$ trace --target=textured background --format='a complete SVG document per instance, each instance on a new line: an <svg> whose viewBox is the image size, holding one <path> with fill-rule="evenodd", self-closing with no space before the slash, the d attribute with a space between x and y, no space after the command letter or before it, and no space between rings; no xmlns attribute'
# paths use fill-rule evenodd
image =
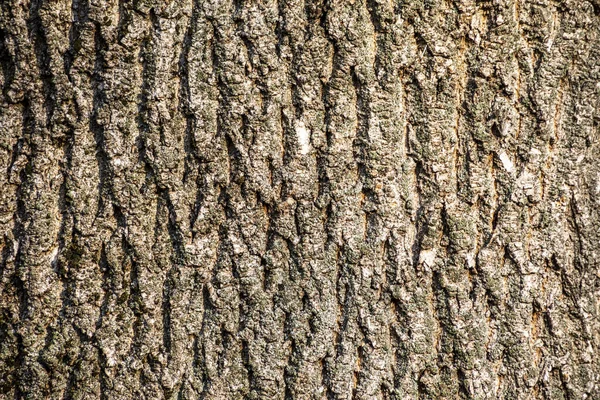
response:
<svg viewBox="0 0 600 400"><path fill-rule="evenodd" d="M0 399L600 399L600 243L600 1L302 0L229 1L225 0L2 0L0 10Z"/></svg>

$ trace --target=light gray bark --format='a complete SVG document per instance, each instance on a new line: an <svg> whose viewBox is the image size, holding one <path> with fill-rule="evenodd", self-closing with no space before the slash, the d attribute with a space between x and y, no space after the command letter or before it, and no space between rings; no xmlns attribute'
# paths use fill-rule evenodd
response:
<svg viewBox="0 0 600 400"><path fill-rule="evenodd" d="M600 161L600 1L449 0L3 0L0 9L0 399L600 399Z"/></svg>

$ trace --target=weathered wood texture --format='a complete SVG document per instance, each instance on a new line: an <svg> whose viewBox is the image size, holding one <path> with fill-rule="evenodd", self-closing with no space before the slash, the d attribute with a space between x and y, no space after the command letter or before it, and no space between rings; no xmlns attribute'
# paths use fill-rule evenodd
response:
<svg viewBox="0 0 600 400"><path fill-rule="evenodd" d="M600 141L600 1L304 0L138 0L2 0L0 4L0 398L11 399L600 399Z"/></svg>

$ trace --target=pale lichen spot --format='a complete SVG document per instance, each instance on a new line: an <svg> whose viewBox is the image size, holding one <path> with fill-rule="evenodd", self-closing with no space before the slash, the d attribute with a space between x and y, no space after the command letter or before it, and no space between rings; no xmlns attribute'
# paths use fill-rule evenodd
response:
<svg viewBox="0 0 600 400"><path fill-rule="evenodd" d="M434 261L436 257L436 250L434 249L429 249L427 250L422 250L419 255L419 262L428 266L431 267L434 265Z"/></svg>
<svg viewBox="0 0 600 400"><path fill-rule="evenodd" d="M55 265L58 260L59 248L60 247L55 247L50 255L50 261L52 265Z"/></svg>
<svg viewBox="0 0 600 400"><path fill-rule="evenodd" d="M468 255L467 253L466 259L467 267L470 269L474 269L476 265L476 262L474 254L470 253Z"/></svg>
<svg viewBox="0 0 600 400"><path fill-rule="evenodd" d="M514 169L514 165L510 158L509 157L505 152L503 152L499 154L499 157L504 167L508 172L512 172Z"/></svg>
<svg viewBox="0 0 600 400"><path fill-rule="evenodd" d="M310 131L306 127L303 121L296 121L296 128L295 128L301 155L309 154L310 148Z"/></svg>

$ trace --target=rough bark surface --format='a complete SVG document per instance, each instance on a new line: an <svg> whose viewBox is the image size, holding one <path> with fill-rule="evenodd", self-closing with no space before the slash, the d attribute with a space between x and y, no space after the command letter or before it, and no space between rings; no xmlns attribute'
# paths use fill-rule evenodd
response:
<svg viewBox="0 0 600 400"><path fill-rule="evenodd" d="M600 127L600 2L596 0L461 0L262 0L3 0L0 11L0 399L600 399Z"/></svg>

